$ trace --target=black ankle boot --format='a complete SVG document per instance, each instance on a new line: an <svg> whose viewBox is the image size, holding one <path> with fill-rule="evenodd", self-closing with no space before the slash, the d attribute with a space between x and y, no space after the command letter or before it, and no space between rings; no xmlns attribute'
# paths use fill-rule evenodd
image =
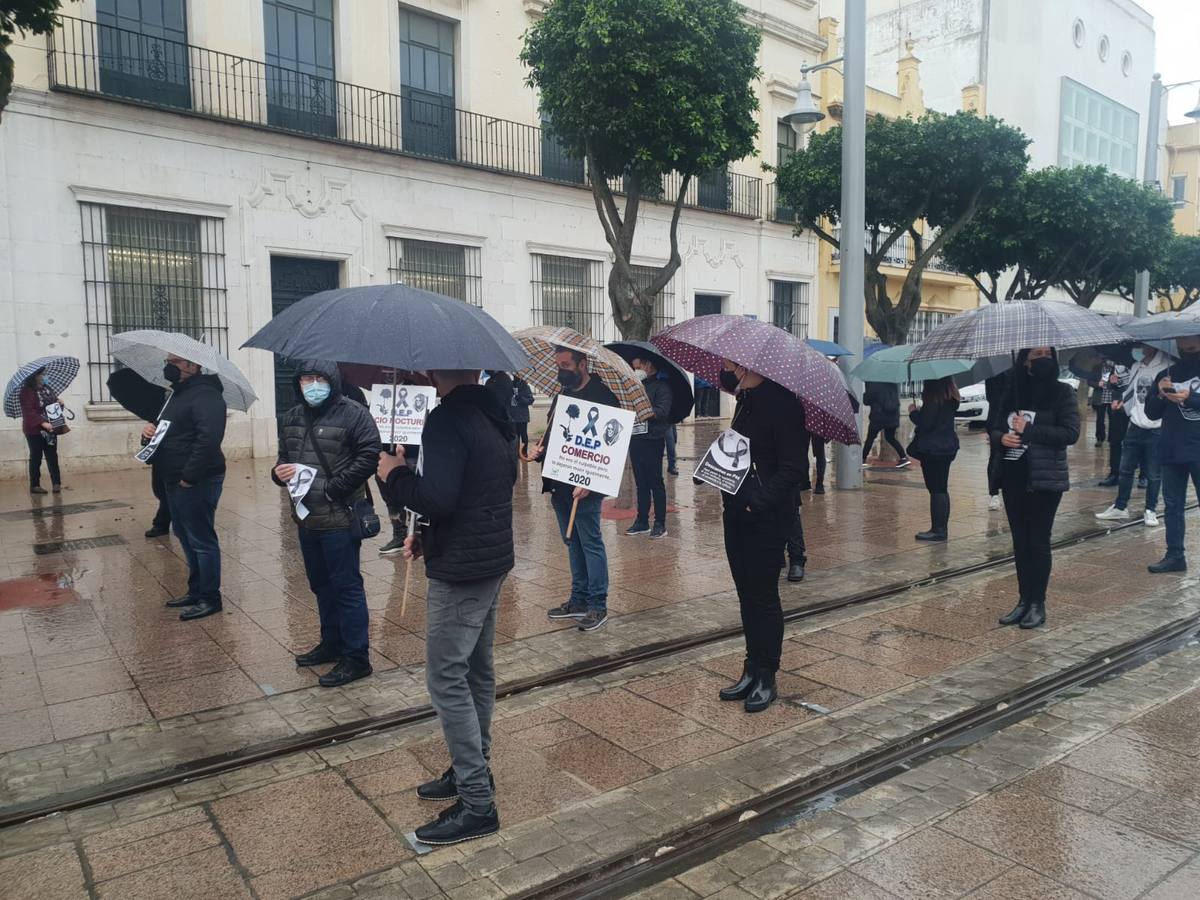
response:
<svg viewBox="0 0 1200 900"><path fill-rule="evenodd" d="M1046 622L1046 615L1044 602L1036 602L1031 603L1026 613L1019 623L1019 627L1026 630L1031 629L1038 628Z"/></svg>
<svg viewBox="0 0 1200 900"><path fill-rule="evenodd" d="M948 494L930 494L930 508L931 530L916 534L916 540L927 542L945 542L948 537L948 523L950 508L950 499Z"/></svg>
<svg viewBox="0 0 1200 900"><path fill-rule="evenodd" d="M756 672L747 658L744 663L742 675L736 683L720 691L719 698L723 701L737 701L746 699L754 686Z"/></svg>
<svg viewBox="0 0 1200 900"><path fill-rule="evenodd" d="M1017 605L1010 612L999 619L999 624L1006 626L1017 624L1024 618L1029 609L1029 603L1024 598L1020 598Z"/></svg>
<svg viewBox="0 0 1200 900"><path fill-rule="evenodd" d="M744 705L745 711L749 713L765 711L777 697L776 681L775 672L758 671L749 692L745 698Z"/></svg>

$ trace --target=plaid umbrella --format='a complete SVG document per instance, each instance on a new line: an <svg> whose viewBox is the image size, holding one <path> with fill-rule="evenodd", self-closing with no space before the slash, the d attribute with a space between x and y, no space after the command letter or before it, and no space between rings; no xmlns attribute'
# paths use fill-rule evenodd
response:
<svg viewBox="0 0 1200 900"><path fill-rule="evenodd" d="M653 411L644 387L635 377L631 368L622 358L593 339L566 327L534 326L513 333L529 358L529 365L519 373L527 382L549 396L556 396L562 388L557 379L557 365L553 356L557 348L564 347L584 354L589 357L589 371L597 376L615 395L621 408L635 412L637 421L645 421L652 417Z"/></svg>
<svg viewBox="0 0 1200 900"><path fill-rule="evenodd" d="M181 333L152 330L134 330L113 335L110 340L111 355L136 372L147 381L160 386L169 387L162 373L165 358L170 354L197 364L208 373L217 375L221 379L224 400L229 408L245 411L257 398L246 376L226 357L215 348Z"/></svg>
<svg viewBox="0 0 1200 900"><path fill-rule="evenodd" d="M821 437L850 445L860 443L856 421L845 382L836 367L820 353L782 329L764 322L731 315L708 315L694 318L670 327L652 338L652 342L669 358L711 384L718 384L723 359L728 359L775 382L796 394L805 409L807 430Z"/></svg>
<svg viewBox="0 0 1200 900"><path fill-rule="evenodd" d="M989 304L957 315L937 327L917 346L911 357L913 362L937 359L963 359L974 360L1005 355L1022 348L1051 346L1060 350L1118 343L1129 339L1102 315L1069 302L1022 300Z"/></svg>
<svg viewBox="0 0 1200 900"><path fill-rule="evenodd" d="M34 360L21 366L10 379L6 387L4 397L4 412L8 417L19 418L21 414L19 394L27 379L39 370L44 369L46 384L56 396L60 396L69 386L77 375L81 364L77 358L68 356L46 356Z"/></svg>

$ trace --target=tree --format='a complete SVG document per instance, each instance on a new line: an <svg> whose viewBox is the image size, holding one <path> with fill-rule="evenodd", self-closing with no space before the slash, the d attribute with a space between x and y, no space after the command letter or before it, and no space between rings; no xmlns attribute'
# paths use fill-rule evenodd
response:
<svg viewBox="0 0 1200 900"><path fill-rule="evenodd" d="M38 35L50 32L57 22L56 13L61 5L61 0L0 0L0 115L7 105L14 79L14 63L8 51L15 33Z"/></svg>
<svg viewBox="0 0 1200 900"><path fill-rule="evenodd" d="M1150 272L1151 278L1150 284L1152 292L1162 300L1169 309L1176 310L1186 309L1200 300L1200 236L1176 234L1170 241Z"/></svg>
<svg viewBox="0 0 1200 900"><path fill-rule="evenodd" d="M1172 207L1160 194L1101 166L1064 168L1050 167L1027 173L1013 191L1010 199L977 218L948 245L943 256L952 267L971 276L990 301L1042 298L1052 286L1063 289L1077 304L1089 308L1102 291L1119 291L1129 272L1150 268L1172 236ZM1001 291L1001 274L1011 270L1011 279Z"/></svg>
<svg viewBox="0 0 1200 900"><path fill-rule="evenodd" d="M594 203L615 261L609 279L609 295L617 327L626 339L647 339L653 326L655 296L668 284L682 262L677 239L680 214L691 180L751 154L755 146L757 98L751 84L759 75L756 63L759 35L741 21L742 6L735 0L556 0L526 35L521 58L530 68L528 83L539 90L541 109L551 131L566 153L585 161ZM630 262L642 199L662 195L664 175L679 173L670 226L670 257L647 284L639 285ZM619 209L610 180L624 179L625 209Z"/></svg>
<svg viewBox="0 0 1200 900"><path fill-rule="evenodd" d="M1026 168L1028 138L1019 130L991 117L981 118L973 113L962 112L951 115L928 113L920 119L872 117L868 119L866 143L866 205L867 243L864 259L866 318L882 341L894 344L903 342L921 303L921 279L926 268L958 232L982 211L1003 200ZM791 155L776 172L780 204L798 211L797 233L810 229L821 239L840 249L840 237L833 232L841 211L841 127L811 137L806 148ZM897 297L893 298L881 266L886 265L896 243L907 234L913 242L914 256ZM917 227L922 221L929 229L924 235Z"/></svg>

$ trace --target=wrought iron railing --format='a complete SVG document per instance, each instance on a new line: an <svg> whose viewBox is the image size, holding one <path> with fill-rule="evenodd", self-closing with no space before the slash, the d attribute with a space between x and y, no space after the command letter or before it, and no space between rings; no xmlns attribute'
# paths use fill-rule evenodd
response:
<svg viewBox="0 0 1200 900"><path fill-rule="evenodd" d="M911 237L905 233L889 248L882 263L897 268L909 268L915 263L916 257L915 249ZM936 255L928 262L927 269L954 274L959 274L940 255ZM832 252L832 259L836 262L840 260L840 249L835 247ZM870 250L872 239L870 231L866 235L866 248ZM887 233L881 232L879 239L880 246L887 237ZM834 238L840 241L840 229L834 229ZM926 242L934 239L935 233L925 235Z"/></svg>
<svg viewBox="0 0 1200 900"><path fill-rule="evenodd" d="M179 42L64 16L51 36L49 58L50 87L183 112L212 119L323 139L387 152L436 159L472 167L567 184L586 184L585 162L569 156L549 131L530 125L458 109L447 101L391 93ZM692 179L685 196L685 205L750 218L762 216L763 179L722 171ZM681 175L666 175L660 197L669 203L678 194Z"/></svg>

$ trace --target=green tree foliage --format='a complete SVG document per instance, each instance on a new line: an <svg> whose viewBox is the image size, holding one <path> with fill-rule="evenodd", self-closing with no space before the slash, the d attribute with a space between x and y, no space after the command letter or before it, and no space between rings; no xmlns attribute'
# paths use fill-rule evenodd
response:
<svg viewBox="0 0 1200 900"><path fill-rule="evenodd" d="M0 0L0 114L6 106L12 89L14 74L14 64L8 50L16 33L45 34L53 28L57 20L55 15L61 5L61 0Z"/></svg>
<svg viewBox="0 0 1200 900"><path fill-rule="evenodd" d="M1151 289L1170 309L1178 310L1186 309L1200 300L1200 236L1178 234L1173 236L1151 270Z"/></svg>
<svg viewBox="0 0 1200 900"><path fill-rule="evenodd" d="M1007 201L975 219L947 246L944 257L951 266L973 278L989 300L1040 299L1052 287L1062 288L1077 304L1089 308L1101 292L1118 290L1130 272L1151 268L1172 237L1172 206L1161 194L1100 166L1067 168L1050 167L1025 174ZM1002 289L1001 274L1012 269L1012 280Z"/></svg>
<svg viewBox="0 0 1200 900"><path fill-rule="evenodd" d="M742 6L735 0L556 0L526 35L521 58L530 68L528 83L539 90L541 108L564 151L585 161L595 205L615 261L609 280L609 295L618 328L626 339L645 339L653 326L654 297L668 284L681 263L677 239L680 213L691 179L751 154L757 129L754 113L759 106L751 84L759 75L756 65L759 35L741 21ZM675 171L681 176L675 196L664 198L674 205L670 228L670 257L648 285L638 287L630 262L642 199L661 196L664 175ZM626 197L623 211L619 208L609 179L623 179Z"/></svg>
<svg viewBox="0 0 1200 900"><path fill-rule="evenodd" d="M1022 132L994 118L963 112L950 115L930 113L917 120L870 117L866 127L866 218L865 289L866 317L877 335L886 343L902 343L921 304L921 275L948 242L979 213L1004 200L1026 168L1028 140ZM841 243L831 227L837 225L841 210L841 127L811 137L806 148L790 156L777 172L780 204L798 212L797 234L807 229L837 248ZM895 244L906 234L913 240L914 258L897 297L890 296L886 275L882 271ZM922 221L929 227L932 240L917 228Z"/></svg>

